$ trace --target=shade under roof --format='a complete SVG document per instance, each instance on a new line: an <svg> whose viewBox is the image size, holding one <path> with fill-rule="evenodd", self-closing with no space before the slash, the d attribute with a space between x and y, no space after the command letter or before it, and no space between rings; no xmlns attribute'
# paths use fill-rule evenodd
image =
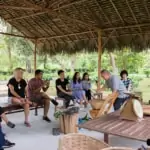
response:
<svg viewBox="0 0 150 150"><path fill-rule="evenodd" d="M138 51L149 48L150 38L150 1L148 0L0 0L0 15L2 18L13 26L25 36L32 39L38 39L39 45L44 53L57 53L63 51L69 53L73 53L80 50L85 49L91 51L95 50L97 45L97 32L100 28L102 32L102 37L103 49L105 48L109 50L120 49L125 46L130 46L133 50Z"/></svg>

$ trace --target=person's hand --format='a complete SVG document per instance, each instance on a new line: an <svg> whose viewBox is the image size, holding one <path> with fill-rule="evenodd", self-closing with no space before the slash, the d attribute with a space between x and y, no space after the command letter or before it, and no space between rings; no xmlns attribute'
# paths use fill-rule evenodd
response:
<svg viewBox="0 0 150 150"><path fill-rule="evenodd" d="M50 81L48 79L46 83L47 87L51 86L50 85Z"/></svg>
<svg viewBox="0 0 150 150"><path fill-rule="evenodd" d="M68 92L65 94L72 95L72 92Z"/></svg>
<svg viewBox="0 0 150 150"><path fill-rule="evenodd" d="M50 81L44 81L43 87L46 88L48 88L50 84Z"/></svg>
<svg viewBox="0 0 150 150"><path fill-rule="evenodd" d="M21 103L21 104L25 104L26 103L25 98L19 98L19 99Z"/></svg>

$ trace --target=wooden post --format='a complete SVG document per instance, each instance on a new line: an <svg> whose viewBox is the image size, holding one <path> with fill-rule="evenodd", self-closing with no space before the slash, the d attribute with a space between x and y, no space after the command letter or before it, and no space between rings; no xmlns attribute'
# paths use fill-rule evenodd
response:
<svg viewBox="0 0 150 150"><path fill-rule="evenodd" d="M37 59L36 61L37 49L37 38L35 41L34 54L34 72L36 71L37 63L36 65Z"/></svg>
<svg viewBox="0 0 150 150"><path fill-rule="evenodd" d="M98 79L97 88L99 91L100 87L100 83L101 73L100 75L101 67L101 62L102 48L101 35L101 30L99 30L98 33Z"/></svg>

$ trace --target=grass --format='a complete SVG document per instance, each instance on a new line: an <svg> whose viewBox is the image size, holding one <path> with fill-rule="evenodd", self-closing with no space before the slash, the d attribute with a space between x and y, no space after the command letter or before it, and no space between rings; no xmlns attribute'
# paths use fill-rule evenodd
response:
<svg viewBox="0 0 150 150"><path fill-rule="evenodd" d="M143 100L144 102L148 102L150 99L150 78L145 78L141 81L140 82L138 88L135 89L135 91L141 91L143 96Z"/></svg>

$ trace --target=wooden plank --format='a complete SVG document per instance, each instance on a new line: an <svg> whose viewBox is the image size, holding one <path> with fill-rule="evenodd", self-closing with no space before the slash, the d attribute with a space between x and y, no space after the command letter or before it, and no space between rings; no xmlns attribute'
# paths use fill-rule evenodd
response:
<svg viewBox="0 0 150 150"><path fill-rule="evenodd" d="M114 112L107 115L101 116L100 118L94 119L80 125L79 124L79 128L83 128L99 132L104 133L111 135L113 135L127 138L137 140L146 142L150 137L150 131L148 127L150 126L150 117L148 116L144 116L144 119L139 122L137 122L125 120L120 119L120 113L118 112Z"/></svg>

